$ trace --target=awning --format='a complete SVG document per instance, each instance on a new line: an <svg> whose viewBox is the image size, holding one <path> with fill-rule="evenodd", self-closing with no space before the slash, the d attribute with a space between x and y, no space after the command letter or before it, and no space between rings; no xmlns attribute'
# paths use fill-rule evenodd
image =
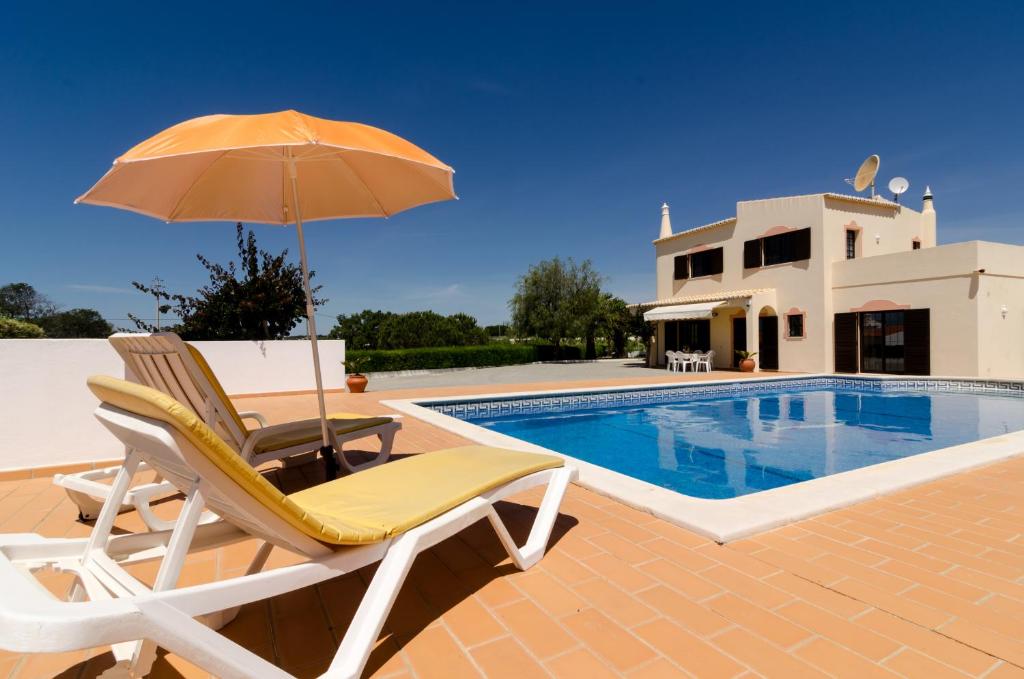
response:
<svg viewBox="0 0 1024 679"><path fill-rule="evenodd" d="M661 321L695 319L708 319L712 317L714 308L725 304L724 300L716 302L711 302L665 306L657 307L644 313L644 321Z"/></svg>

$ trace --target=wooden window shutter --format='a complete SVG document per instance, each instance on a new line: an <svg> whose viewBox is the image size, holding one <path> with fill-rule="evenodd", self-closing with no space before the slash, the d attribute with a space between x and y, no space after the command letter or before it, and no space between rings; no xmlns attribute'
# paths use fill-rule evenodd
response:
<svg viewBox="0 0 1024 679"><path fill-rule="evenodd" d="M807 228L792 233L794 239L793 248L794 261L800 261L810 259L811 255L811 228Z"/></svg>
<svg viewBox="0 0 1024 679"><path fill-rule="evenodd" d="M743 265L745 269L760 268L762 265L762 250L761 239L745 241L743 251Z"/></svg>
<svg viewBox="0 0 1024 679"><path fill-rule="evenodd" d="M711 261L711 274L719 274L723 273L724 266L723 255L723 248L717 248L712 250L710 255Z"/></svg>
<svg viewBox="0 0 1024 679"><path fill-rule="evenodd" d="M834 372L851 373L859 372L857 313L836 313L834 317Z"/></svg>
<svg viewBox="0 0 1024 679"><path fill-rule="evenodd" d="M904 373L910 375L930 375L930 309L912 309L904 311L904 346L905 354Z"/></svg>
<svg viewBox="0 0 1024 679"><path fill-rule="evenodd" d="M680 255L675 257L674 262L674 279L677 280L687 279L689 276L688 255Z"/></svg>

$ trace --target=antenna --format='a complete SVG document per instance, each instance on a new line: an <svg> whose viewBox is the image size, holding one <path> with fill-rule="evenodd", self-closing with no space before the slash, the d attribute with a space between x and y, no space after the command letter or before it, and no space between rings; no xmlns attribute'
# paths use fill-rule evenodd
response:
<svg viewBox="0 0 1024 679"><path fill-rule="evenodd" d="M880 160L879 155L875 154L868 157L861 165L856 174L853 184L854 188L857 192L861 192L870 186L871 190L871 197L875 198L875 185L874 181L880 165Z"/></svg>
<svg viewBox="0 0 1024 679"><path fill-rule="evenodd" d="M893 195L894 202L898 203L899 199L899 196L907 191L909 187L909 181L903 177L898 176L891 179L888 184L888 188Z"/></svg>

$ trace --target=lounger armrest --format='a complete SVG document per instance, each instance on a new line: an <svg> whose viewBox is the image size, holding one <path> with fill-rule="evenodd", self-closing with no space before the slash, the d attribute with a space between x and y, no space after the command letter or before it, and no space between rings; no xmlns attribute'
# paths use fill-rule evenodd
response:
<svg viewBox="0 0 1024 679"><path fill-rule="evenodd" d="M242 419L253 419L259 424L260 428L266 428L269 424L266 418L258 411L241 411L236 414Z"/></svg>

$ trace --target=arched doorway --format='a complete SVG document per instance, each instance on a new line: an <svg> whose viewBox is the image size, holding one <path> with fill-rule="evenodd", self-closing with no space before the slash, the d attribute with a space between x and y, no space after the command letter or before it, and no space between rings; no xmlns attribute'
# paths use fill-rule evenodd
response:
<svg viewBox="0 0 1024 679"><path fill-rule="evenodd" d="M758 352L759 364L762 370L777 370L779 366L778 359L779 327L777 314L771 306L765 306L759 312L758 319L759 343Z"/></svg>

